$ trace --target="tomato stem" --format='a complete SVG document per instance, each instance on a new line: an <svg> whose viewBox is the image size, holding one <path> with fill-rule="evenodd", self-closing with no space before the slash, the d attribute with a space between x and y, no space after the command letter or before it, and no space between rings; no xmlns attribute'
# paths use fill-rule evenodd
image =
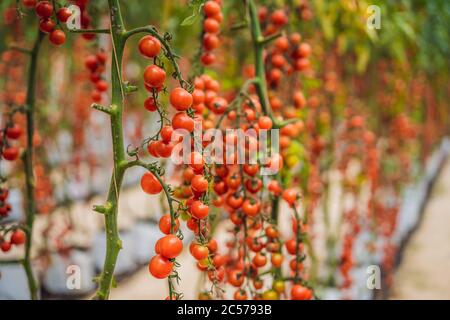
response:
<svg viewBox="0 0 450 320"><path fill-rule="evenodd" d="M73 33L83 33L90 34L94 33L99 34L110 34L110 30L108 29L73 29L69 31Z"/></svg>
<svg viewBox="0 0 450 320"><path fill-rule="evenodd" d="M279 128L280 124L274 119L268 97L267 86L263 53L265 45L269 42L264 40L261 30L256 6L253 0L247 0L247 8L250 19L250 26L254 52L254 61L256 80L254 82L256 88L256 92L260 101L261 107L264 114L272 119L275 128ZM274 197L271 204L271 217L275 224L277 224L279 207L279 197ZM275 179L279 180L279 173L277 173ZM286 124L282 123L281 126Z"/></svg>
<svg viewBox="0 0 450 320"><path fill-rule="evenodd" d="M113 281L113 275L119 252L122 247L117 221L119 196L124 175L126 169L121 165L125 160L125 153L122 123L124 94L121 71L122 69L122 58L126 39L122 36L125 31L119 5L118 0L108 0L110 11L112 48L113 47L111 71L112 91L111 107L109 108L98 105L93 105L94 108L108 114L110 118L113 152L113 159L114 165L106 205L94 207L94 211L105 213L105 221L106 253L104 263L103 270L99 278L99 286L95 296L96 299L103 300L108 299Z"/></svg>
<svg viewBox="0 0 450 320"><path fill-rule="evenodd" d="M33 170L33 145L34 127L35 100L36 79L38 63L38 56L40 47L44 36L39 30L34 45L30 53L30 61L28 73L28 77L26 101L26 107L25 111L27 126L26 147L23 156L25 176L26 202L26 228L23 229L26 235L25 250L25 254L22 263L27 277L30 296L32 300L38 299L38 285L33 273L31 261L32 234L36 209L34 175Z"/></svg>

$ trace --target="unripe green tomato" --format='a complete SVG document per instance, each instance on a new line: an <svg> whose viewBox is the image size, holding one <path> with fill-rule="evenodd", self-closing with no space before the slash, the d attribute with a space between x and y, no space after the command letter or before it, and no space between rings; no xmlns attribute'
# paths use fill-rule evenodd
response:
<svg viewBox="0 0 450 320"><path fill-rule="evenodd" d="M273 290L268 290L263 293L262 298L264 300L278 300L279 298L279 296L277 292Z"/></svg>
<svg viewBox="0 0 450 320"><path fill-rule="evenodd" d="M285 290L285 282L281 280L277 280L276 282L275 280L272 286L273 290L274 290L278 293L283 293Z"/></svg>
<svg viewBox="0 0 450 320"><path fill-rule="evenodd" d="M180 218L184 221L186 221L190 219L190 215L186 212L184 211L180 214Z"/></svg>

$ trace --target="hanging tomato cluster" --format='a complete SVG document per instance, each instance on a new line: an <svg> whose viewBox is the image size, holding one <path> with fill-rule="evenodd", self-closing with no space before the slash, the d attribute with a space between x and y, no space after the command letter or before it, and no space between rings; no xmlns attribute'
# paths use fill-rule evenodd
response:
<svg viewBox="0 0 450 320"><path fill-rule="evenodd" d="M9 190L6 188L1 188L0 191L0 219L7 217L12 208L10 203L7 202L7 199L9 194Z"/></svg>
<svg viewBox="0 0 450 320"><path fill-rule="evenodd" d="M23 130L19 125L11 123L7 125L7 127L1 132L0 137L0 153L3 159L10 161L16 161L19 156L19 148L11 143L15 141L21 137Z"/></svg>
<svg viewBox="0 0 450 320"><path fill-rule="evenodd" d="M40 1L35 4L35 14L40 18L39 27L40 31L49 34L49 42L57 46L61 45L65 42L66 38L65 32L60 29L57 29L57 24L54 20L58 21L58 25L60 28L59 23L65 23L70 17L73 13L67 8L61 8L56 11L52 4L48 1ZM27 1L27 7L32 7L31 1Z"/></svg>
<svg viewBox="0 0 450 320"><path fill-rule="evenodd" d="M202 53L200 59L201 63L205 66L209 66L215 63L216 57L213 51L219 47L220 43L219 35L220 31L220 24L222 23L223 17L221 10L221 0L212 0L210 1L206 1L203 7L203 12L204 16L203 25Z"/></svg>
<svg viewBox="0 0 450 320"><path fill-rule="evenodd" d="M13 230L0 230L0 248L3 252L7 252L10 251L13 245L18 246L19 246L25 243L26 237L25 233L21 230L20 229L17 229ZM9 234L9 240L6 240L6 239Z"/></svg>
<svg viewBox="0 0 450 320"><path fill-rule="evenodd" d="M92 101L99 104L102 100L102 96L108 89L108 84L103 77L103 74L105 70L105 66L107 59L106 53L102 50L100 50L95 54L90 55L85 58L85 66L90 72L90 80L95 87L91 94Z"/></svg>

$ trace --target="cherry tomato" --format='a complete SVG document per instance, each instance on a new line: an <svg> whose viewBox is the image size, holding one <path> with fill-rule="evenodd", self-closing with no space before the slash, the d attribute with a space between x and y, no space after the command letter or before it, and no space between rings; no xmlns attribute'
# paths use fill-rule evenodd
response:
<svg viewBox="0 0 450 320"><path fill-rule="evenodd" d="M19 155L19 151L18 148L14 147L8 147L3 150L3 154L2 155L4 159L9 161L13 161L17 159Z"/></svg>
<svg viewBox="0 0 450 320"><path fill-rule="evenodd" d="M286 14L283 9L280 9L276 10L271 14L270 19L273 24L277 26L281 26L285 25L288 21L288 19Z"/></svg>
<svg viewBox="0 0 450 320"><path fill-rule="evenodd" d="M93 72L97 69L98 65L98 61L96 56L94 55L90 55L85 58L85 64L86 68L87 68L92 72Z"/></svg>
<svg viewBox="0 0 450 320"><path fill-rule="evenodd" d="M209 207L198 200L195 200L192 204L190 210L191 213L193 217L194 217L197 219L203 219L207 217L209 213Z"/></svg>
<svg viewBox="0 0 450 320"><path fill-rule="evenodd" d="M37 15L42 18L45 19L50 18L53 13L53 8L52 4L48 1L40 1L36 6L35 8L36 12Z"/></svg>
<svg viewBox="0 0 450 320"><path fill-rule="evenodd" d="M99 92L103 92L107 91L108 87L108 83L104 80L98 80L96 84L96 88Z"/></svg>
<svg viewBox="0 0 450 320"><path fill-rule="evenodd" d="M148 144L147 149L147 150L152 157L159 157L158 150L157 152L158 142L160 141L152 141Z"/></svg>
<svg viewBox="0 0 450 320"><path fill-rule="evenodd" d="M161 130L160 134L161 136L162 141L166 143L169 143L171 140L173 132L173 127L171 126L164 126Z"/></svg>
<svg viewBox="0 0 450 320"><path fill-rule="evenodd" d="M259 201L252 199L247 199L243 202L242 207L242 211L243 211L245 215L252 217L256 216L259 212L260 208L260 204Z"/></svg>
<svg viewBox="0 0 450 320"><path fill-rule="evenodd" d="M190 117L184 112L178 112L173 116L172 121L172 125L175 130L178 129L183 129L188 131L189 132L193 132L194 128L194 120Z"/></svg>
<svg viewBox="0 0 450 320"><path fill-rule="evenodd" d="M258 267L263 267L267 262L267 257L264 255L258 252L254 257L252 260L253 264Z"/></svg>
<svg viewBox="0 0 450 320"><path fill-rule="evenodd" d="M219 37L214 34L212 34L206 33L203 39L203 46L207 51L211 51L215 49L219 46L220 42Z"/></svg>
<svg viewBox="0 0 450 320"><path fill-rule="evenodd" d="M187 91L184 89L180 87L173 89L170 95L170 102L173 107L179 111L184 111L188 109L192 104L193 102L193 98L191 94Z"/></svg>
<svg viewBox="0 0 450 320"><path fill-rule="evenodd" d="M18 245L24 244L26 236L24 232L21 230L17 229L12 233L11 238L10 240L11 244Z"/></svg>
<svg viewBox="0 0 450 320"><path fill-rule="evenodd" d="M251 176L253 176L257 174L259 170L259 168L258 164L244 164L243 169L245 173Z"/></svg>
<svg viewBox="0 0 450 320"><path fill-rule="evenodd" d="M291 296L292 300L309 300L312 298L312 294L311 290L299 284L295 284L297 285L293 285L291 289Z"/></svg>
<svg viewBox="0 0 450 320"><path fill-rule="evenodd" d="M248 298L246 292L243 290L237 290L234 294L234 299L237 300L247 300Z"/></svg>
<svg viewBox="0 0 450 320"><path fill-rule="evenodd" d="M172 234L169 234L161 238L160 249L160 254L164 257L168 259L172 259L177 257L181 252L183 248L183 245L181 240L176 236Z"/></svg>
<svg viewBox="0 0 450 320"><path fill-rule="evenodd" d="M297 266L297 263L296 258L294 258L290 260L289 264L291 271L295 272L297 268L300 273L303 269L303 264L300 262Z"/></svg>
<svg viewBox="0 0 450 320"><path fill-rule="evenodd" d="M173 263L159 254L155 255L150 261L149 266L149 271L154 277L159 279L163 279L169 276L172 271L173 267Z"/></svg>
<svg viewBox="0 0 450 320"><path fill-rule="evenodd" d="M283 192L282 196L285 201L291 206L293 206L294 205L296 200L297 200L298 194L294 189L287 189Z"/></svg>
<svg viewBox="0 0 450 320"><path fill-rule="evenodd" d="M157 106L153 97L148 97L144 102L144 106L147 110L152 112L157 110Z"/></svg>
<svg viewBox="0 0 450 320"><path fill-rule="evenodd" d="M25 5L23 6L29 9L35 8L37 0L22 0L22 4Z"/></svg>
<svg viewBox="0 0 450 320"><path fill-rule="evenodd" d="M220 13L221 9L219 4L214 1L211 0L206 2L203 8L205 15L208 17L214 16Z"/></svg>
<svg viewBox="0 0 450 320"><path fill-rule="evenodd" d="M194 151L195 152L192 152L189 158L189 165L194 171L195 172L199 172L203 170L204 164L204 160L202 155L198 152Z"/></svg>
<svg viewBox="0 0 450 320"><path fill-rule="evenodd" d="M270 130L272 127L273 123L270 117L266 116L263 116L259 118L258 123L260 129Z"/></svg>
<svg viewBox="0 0 450 320"><path fill-rule="evenodd" d="M263 293L262 298L264 300L278 300L279 298L279 296L277 292L273 290L268 290Z"/></svg>
<svg viewBox="0 0 450 320"><path fill-rule="evenodd" d="M203 27L205 32L208 33L214 34L218 33L220 28L220 23L215 19L211 18L207 18L204 20Z"/></svg>
<svg viewBox="0 0 450 320"><path fill-rule="evenodd" d="M201 175L195 175L191 182L191 186L194 191L200 193L206 192L208 188L208 181Z"/></svg>
<svg viewBox="0 0 450 320"><path fill-rule="evenodd" d="M149 58L153 58L157 56L160 52L161 48L161 44L159 40L151 35L147 35L140 39L138 46L140 53L145 57Z"/></svg>
<svg viewBox="0 0 450 320"><path fill-rule="evenodd" d="M141 181L141 187L145 193L152 194L157 194L161 192L163 188L158 180L151 172L147 172L142 176Z"/></svg>
<svg viewBox="0 0 450 320"><path fill-rule="evenodd" d="M215 97L210 106L211 111L214 113L219 115L224 113L228 105L228 104L227 100L221 97Z"/></svg>
<svg viewBox="0 0 450 320"><path fill-rule="evenodd" d="M40 30L45 33L49 33L53 31L55 28L55 22L51 19L43 19L40 21L39 28Z"/></svg>
<svg viewBox="0 0 450 320"><path fill-rule="evenodd" d="M57 18L60 22L65 23L69 20L68 19L72 16L72 13L70 9L63 7L64 8L60 8L57 12Z"/></svg>
<svg viewBox="0 0 450 320"><path fill-rule="evenodd" d="M243 197L238 194L233 193L229 195L228 196L226 200L226 201L229 206L235 209L237 209L241 206L244 201Z"/></svg>
<svg viewBox="0 0 450 320"><path fill-rule="evenodd" d="M192 256L197 260L202 260L207 258L209 254L209 249L205 246L195 244L192 249L191 252Z"/></svg>
<svg viewBox="0 0 450 320"><path fill-rule="evenodd" d="M296 254L296 239L290 239L285 242L285 246L289 254L294 255ZM303 247L302 243L299 243L299 252L301 252L303 251Z"/></svg>
<svg viewBox="0 0 450 320"><path fill-rule="evenodd" d="M235 287L240 287L243 283L245 278L241 270L238 270L236 269L229 272L228 271L227 277L227 281L232 285Z"/></svg>
<svg viewBox="0 0 450 320"><path fill-rule="evenodd" d="M278 293L284 293L285 289L285 282L281 280L277 280L273 282L272 286L273 290L274 290Z"/></svg>
<svg viewBox="0 0 450 320"><path fill-rule="evenodd" d="M49 38L50 42L55 45L58 46L62 45L65 41L66 37L64 32L60 30L55 30L51 32Z"/></svg>
<svg viewBox="0 0 450 320"><path fill-rule="evenodd" d="M162 216L159 221L159 228L162 233L166 234L170 234L171 224L171 218L170 214L166 214ZM179 229L180 223L178 219L175 219L175 223L174 232L175 232Z"/></svg>
<svg viewBox="0 0 450 320"><path fill-rule="evenodd" d="M144 74L144 79L145 83L151 87L156 88L162 87L165 81L166 77L166 72L161 68L155 65L150 65L145 69Z"/></svg>
<svg viewBox="0 0 450 320"><path fill-rule="evenodd" d="M281 267L282 263L284 259L283 256L279 253L273 253L271 257L271 262L273 266L278 268Z"/></svg>
<svg viewBox="0 0 450 320"><path fill-rule="evenodd" d="M18 139L21 135L23 131L21 127L19 125L15 124L12 126L7 128L6 132L6 136L10 139Z"/></svg>
<svg viewBox="0 0 450 320"><path fill-rule="evenodd" d="M217 242L215 239L210 239L207 246L210 252L212 253L216 252L218 247Z"/></svg>
<svg viewBox="0 0 450 320"><path fill-rule="evenodd" d="M156 151L156 152L160 157L164 158L168 158L172 153L173 147L174 147L172 143L166 143L162 141L156 141L156 147L155 145Z"/></svg>
<svg viewBox="0 0 450 320"><path fill-rule="evenodd" d="M1 243L0 248L3 252L7 252L10 251L10 250L12 246L10 242L5 241Z"/></svg>
<svg viewBox="0 0 450 320"><path fill-rule="evenodd" d="M278 238L279 234L277 230L273 227L275 226L267 226L265 230L265 235L266 233L267 237L274 239L274 238Z"/></svg>

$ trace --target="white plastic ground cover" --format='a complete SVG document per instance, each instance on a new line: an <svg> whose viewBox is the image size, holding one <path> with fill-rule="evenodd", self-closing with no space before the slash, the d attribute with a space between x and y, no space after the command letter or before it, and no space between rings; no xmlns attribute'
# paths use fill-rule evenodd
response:
<svg viewBox="0 0 450 320"><path fill-rule="evenodd" d="M14 264L8 264L0 266L0 300L29 300L30 296L28 288L27 278L24 269L22 265L18 263Z"/></svg>
<svg viewBox="0 0 450 320"><path fill-rule="evenodd" d="M87 294L91 292L95 289L95 284L93 280L95 276L92 254L90 251L72 250L65 256L55 253L51 254L49 267L44 274L42 281L42 285L47 292L53 295L68 296L78 295L79 296Z"/></svg>

